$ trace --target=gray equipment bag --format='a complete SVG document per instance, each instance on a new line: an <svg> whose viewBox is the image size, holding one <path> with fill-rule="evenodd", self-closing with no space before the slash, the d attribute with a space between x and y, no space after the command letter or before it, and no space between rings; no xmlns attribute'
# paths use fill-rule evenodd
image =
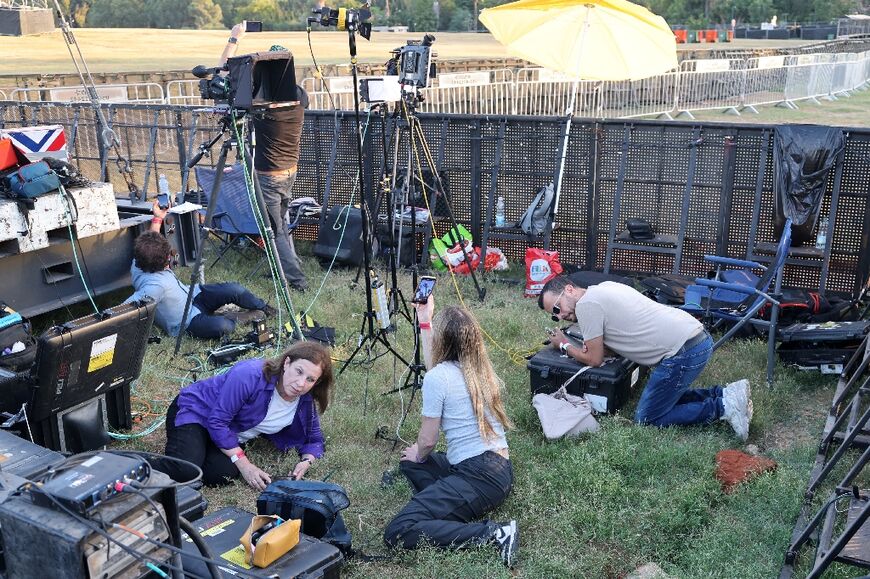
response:
<svg viewBox="0 0 870 579"><path fill-rule="evenodd" d="M520 219L517 224L529 237L537 236L545 233L548 222L551 207L554 201L555 193L554 185L552 182L540 189L532 202Z"/></svg>

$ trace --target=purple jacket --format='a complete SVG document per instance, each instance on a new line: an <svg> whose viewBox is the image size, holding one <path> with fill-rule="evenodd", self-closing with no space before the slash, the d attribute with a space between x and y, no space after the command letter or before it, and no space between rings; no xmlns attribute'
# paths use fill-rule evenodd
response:
<svg viewBox="0 0 870 579"><path fill-rule="evenodd" d="M182 389L178 397L178 411L174 425L198 424L206 428L215 444L223 450L239 446L238 434L254 427L265 418L275 386L275 380L269 383L263 375L263 360L253 359L237 363L227 372L195 383ZM279 450L286 451L295 447L300 454L308 453L319 459L324 453L324 442L313 398L309 393L300 397L293 422L278 432L266 436Z"/></svg>

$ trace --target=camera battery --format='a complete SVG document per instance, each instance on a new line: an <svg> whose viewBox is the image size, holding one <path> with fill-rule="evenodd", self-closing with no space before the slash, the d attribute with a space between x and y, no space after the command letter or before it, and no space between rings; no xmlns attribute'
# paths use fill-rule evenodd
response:
<svg viewBox="0 0 870 579"><path fill-rule="evenodd" d="M637 364L623 357L618 357L607 361L602 366L588 369L571 380L566 389L569 394L584 396L590 403L595 411L603 413L612 413L617 410L624 404L639 381L641 369ZM552 393L559 389L583 368L582 364L552 348L546 348L539 351L528 360L527 365L530 375L530 383L532 396L539 393Z"/></svg>

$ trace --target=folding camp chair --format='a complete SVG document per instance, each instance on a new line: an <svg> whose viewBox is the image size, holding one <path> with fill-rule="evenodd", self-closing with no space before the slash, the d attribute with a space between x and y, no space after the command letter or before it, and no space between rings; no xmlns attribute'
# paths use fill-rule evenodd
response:
<svg viewBox="0 0 870 579"><path fill-rule="evenodd" d="M247 239L261 253L259 241L260 232L250 205L243 166L237 164L226 168L223 176L210 231L220 242L217 256L210 266L214 266L231 250L239 251L243 240ZM201 189L210 195L215 176L215 169L197 166L195 170L197 181Z"/></svg>
<svg viewBox="0 0 870 579"><path fill-rule="evenodd" d="M767 382L772 385L775 359L776 331L780 305L779 298L782 287L782 275L784 266L791 244L791 220L786 220L782 235L771 263L766 266L757 262L709 255L705 256L705 260L715 264L717 269L716 279L699 278L687 291L687 302L683 309L697 313L703 313L715 328L725 323L733 323L731 327L713 346L714 351L730 339L747 324L768 330ZM763 270L763 274L754 286L725 282L720 279L724 267L732 267ZM712 290L729 292L746 297L735 305L715 305L717 294ZM760 310L767 304L771 306L770 319L766 320L756 317ZM707 304L706 308L702 305L705 298Z"/></svg>

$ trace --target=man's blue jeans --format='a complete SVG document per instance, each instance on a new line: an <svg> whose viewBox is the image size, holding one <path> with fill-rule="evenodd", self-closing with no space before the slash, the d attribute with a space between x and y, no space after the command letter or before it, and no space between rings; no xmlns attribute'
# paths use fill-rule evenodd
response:
<svg viewBox="0 0 870 579"><path fill-rule="evenodd" d="M680 350L677 354L661 361L652 372L639 401L634 419L639 423L661 426L700 424L709 424L721 417L724 410L722 399L722 388L718 386L704 389L693 389L689 388L692 383L704 369L712 353L712 338L708 337L688 350Z"/></svg>
<svg viewBox="0 0 870 579"><path fill-rule="evenodd" d="M234 304L242 308L249 310L261 309L266 305L265 301L255 295L242 285L234 282L210 284L200 286L200 291L194 299L193 304L202 312L193 318L187 328L187 332L192 336L199 338L218 338L232 333L235 329L235 321L220 315L214 315L214 311L227 304Z"/></svg>

